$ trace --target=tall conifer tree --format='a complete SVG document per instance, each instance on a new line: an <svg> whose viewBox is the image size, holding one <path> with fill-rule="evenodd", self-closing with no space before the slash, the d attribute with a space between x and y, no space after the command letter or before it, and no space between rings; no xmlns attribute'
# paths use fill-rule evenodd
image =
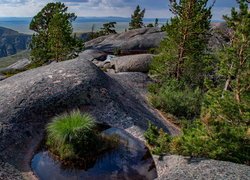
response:
<svg viewBox="0 0 250 180"><path fill-rule="evenodd" d="M208 0L181 0L177 2L176 0L170 0L170 9L174 16L164 27L166 34L166 38L162 42L159 49L159 55L154 60L152 64L152 69L151 71L154 75L159 76L160 79L167 79L171 78L180 81L184 81L195 86L202 84L203 80L203 70L204 66L203 59L206 52L208 40L208 33L210 29L211 14L211 10L212 6L208 6Z"/></svg>
<svg viewBox="0 0 250 180"><path fill-rule="evenodd" d="M138 5L135 10L133 14L131 16L131 22L129 23L129 27L130 31L132 29L138 29L143 27L144 26L143 21L144 16L145 12L145 9L141 10L140 6Z"/></svg>
<svg viewBox="0 0 250 180"><path fill-rule="evenodd" d="M239 10L235 10L237 9L232 7L231 16L224 16L227 25L231 30L230 44L226 45L219 53L219 59L220 61L218 66L217 79L220 79L215 88L211 88L208 94L208 98L207 103L208 104L212 119L218 119L232 123L238 125L242 123L250 123L250 14L247 0L238 0Z"/></svg>
<svg viewBox="0 0 250 180"><path fill-rule="evenodd" d="M35 16L33 18L30 24L30 29L35 32L32 38L31 47L31 55L33 63L38 66L52 60L57 60L55 61L66 59L70 56L76 54L82 47L81 43L77 40L75 38L71 37L72 33L72 22L76 19L76 15L73 13L67 13L68 8L64 4L60 2L55 3L49 3Z"/></svg>

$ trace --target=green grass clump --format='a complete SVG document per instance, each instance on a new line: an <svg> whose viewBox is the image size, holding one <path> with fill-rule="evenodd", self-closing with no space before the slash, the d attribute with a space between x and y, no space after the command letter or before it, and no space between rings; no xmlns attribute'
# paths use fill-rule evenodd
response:
<svg viewBox="0 0 250 180"><path fill-rule="evenodd" d="M96 129L96 124L94 118L87 114L81 114L80 111L73 111L72 113L59 116L54 118L52 122L48 124L47 129L47 139L46 144L51 152L56 155L62 160L79 160L83 158L85 159L91 156L95 157L104 151L112 147L112 143L100 134Z"/></svg>

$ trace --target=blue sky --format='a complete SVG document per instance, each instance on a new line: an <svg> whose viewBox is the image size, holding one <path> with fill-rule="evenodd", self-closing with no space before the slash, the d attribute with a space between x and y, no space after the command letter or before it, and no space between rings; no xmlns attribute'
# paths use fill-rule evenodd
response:
<svg viewBox="0 0 250 180"><path fill-rule="evenodd" d="M79 16L112 16L129 17L137 4L146 9L145 17L149 17L168 18L172 16L168 9L168 0L60 0L68 6L70 11L75 13ZM49 2L53 2L53 0L0 0L0 17L27 17L33 16L45 5ZM231 8L237 4L235 0L217 0L217 1L213 10L214 20L220 20L223 14L228 14ZM210 0L211 4L212 0Z"/></svg>

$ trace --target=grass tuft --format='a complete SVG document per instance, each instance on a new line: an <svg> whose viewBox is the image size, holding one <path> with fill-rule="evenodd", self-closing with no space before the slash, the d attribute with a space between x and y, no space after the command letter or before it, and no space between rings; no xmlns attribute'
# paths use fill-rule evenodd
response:
<svg viewBox="0 0 250 180"><path fill-rule="evenodd" d="M85 168L94 163L98 156L107 151L114 148L118 145L118 137L106 137L101 134L97 126L94 118L88 114L83 114L78 110L69 114L65 114L54 118L51 123L48 124L46 129L47 131L47 135L46 144L50 152L57 158L61 160L64 165L68 165L79 166Z"/></svg>

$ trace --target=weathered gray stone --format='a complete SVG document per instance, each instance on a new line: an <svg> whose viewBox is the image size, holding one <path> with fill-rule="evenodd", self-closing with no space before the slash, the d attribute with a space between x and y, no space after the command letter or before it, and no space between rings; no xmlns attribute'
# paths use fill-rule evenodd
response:
<svg viewBox="0 0 250 180"><path fill-rule="evenodd" d="M130 88L132 88L137 91L134 93L138 93L138 92L144 95L146 95L147 89L148 84L152 81L147 74L139 72L125 72L115 73L115 74L111 72L110 76L124 86L129 89Z"/></svg>
<svg viewBox="0 0 250 180"><path fill-rule="evenodd" d="M84 112L90 112L99 122L103 122L113 126L126 129L130 127L135 126L142 130L146 130L148 121L151 121L161 127L168 131L166 126L147 104L143 98L138 93L134 93L132 88L128 89L116 80L107 75L90 62L85 60L71 60L52 64L35 69L23 72L4 80L0 82L0 92L1 96L0 103L0 159L6 163L13 165L21 172L30 170L23 169L23 164L27 163L26 154L28 150L40 142L37 138L43 138L44 127L51 117L61 113L68 112L77 108Z"/></svg>
<svg viewBox="0 0 250 180"><path fill-rule="evenodd" d="M154 158L156 164L158 175L158 180L195 180L193 179L200 180L236 180L234 179L246 180L250 179L250 166L242 165L229 162L220 161L204 159L192 158L173 155L161 157L155 155Z"/></svg>
<svg viewBox="0 0 250 180"><path fill-rule="evenodd" d="M160 43L160 41L164 38L165 34L165 32L161 32L159 28L140 28L142 29L138 29L132 30L118 34L100 37L85 43L85 47L88 49L96 49L110 53L113 53L117 51L122 51L123 54L135 54L139 52L142 53L148 52L149 49L157 47Z"/></svg>
<svg viewBox="0 0 250 180"><path fill-rule="evenodd" d="M88 49L84 51L80 53L79 52L78 59L82 59L91 61L95 60L104 61L106 59L107 55L106 53L98 50L90 49Z"/></svg>
<svg viewBox="0 0 250 180"><path fill-rule="evenodd" d="M212 48L210 49L215 50L221 48L225 45L229 43L230 39L229 40L231 32L231 31L227 26L225 22L220 22L222 23L212 23L211 25L212 27L210 31L211 35L211 36L208 43L209 48Z"/></svg>
<svg viewBox="0 0 250 180"><path fill-rule="evenodd" d="M152 60L153 56L154 55L148 54L138 54L140 55L135 55L123 56L114 58L111 62L111 66L114 66L116 72L148 72L149 70L149 66Z"/></svg>
<svg viewBox="0 0 250 180"><path fill-rule="evenodd" d="M106 62L103 64L103 68L106 69L111 69L112 68L112 64L110 62Z"/></svg>
<svg viewBox="0 0 250 180"><path fill-rule="evenodd" d="M23 69L28 66L31 62L29 59L25 58L23 59L18 60L16 63L15 63L7 67L6 69L10 69L17 70Z"/></svg>
<svg viewBox="0 0 250 180"><path fill-rule="evenodd" d="M24 179L21 174L16 168L11 165L7 163L4 163L0 161L0 180L24 180Z"/></svg>

